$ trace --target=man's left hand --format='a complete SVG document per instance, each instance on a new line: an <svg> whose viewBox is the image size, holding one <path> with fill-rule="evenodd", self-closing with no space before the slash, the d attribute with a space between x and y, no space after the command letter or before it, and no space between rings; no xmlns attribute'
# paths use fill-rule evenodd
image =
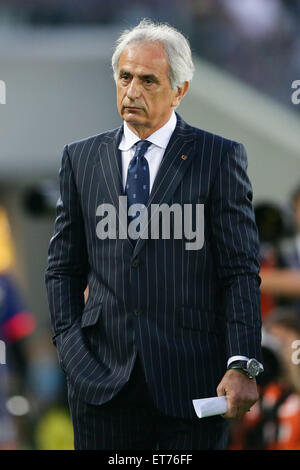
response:
<svg viewBox="0 0 300 470"><path fill-rule="evenodd" d="M243 417L246 412L250 410L251 406L258 400L258 394L256 380L254 379L250 379L245 373L232 369L226 372L217 388L217 396L226 396L228 408L226 413L221 416L224 418L239 419Z"/></svg>

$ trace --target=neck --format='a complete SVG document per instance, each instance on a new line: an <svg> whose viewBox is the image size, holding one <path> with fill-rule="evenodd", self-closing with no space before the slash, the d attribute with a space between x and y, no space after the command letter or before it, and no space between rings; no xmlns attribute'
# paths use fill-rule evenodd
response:
<svg viewBox="0 0 300 470"><path fill-rule="evenodd" d="M136 125L132 123L127 122L127 124L131 131L135 134L142 140L144 140L148 138L154 131L151 129Z"/></svg>
<svg viewBox="0 0 300 470"><path fill-rule="evenodd" d="M172 111L170 114L164 121L157 125L152 127L137 124L137 123L127 121L127 124L131 131L135 133L141 140L145 140L146 139L155 132L161 128L170 120L172 113Z"/></svg>

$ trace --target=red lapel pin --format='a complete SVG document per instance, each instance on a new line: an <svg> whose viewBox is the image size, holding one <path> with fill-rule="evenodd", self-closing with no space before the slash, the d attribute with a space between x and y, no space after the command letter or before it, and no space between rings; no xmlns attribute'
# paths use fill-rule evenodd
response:
<svg viewBox="0 0 300 470"><path fill-rule="evenodd" d="M189 157L186 155L182 155L181 158L183 160L185 160Z"/></svg>

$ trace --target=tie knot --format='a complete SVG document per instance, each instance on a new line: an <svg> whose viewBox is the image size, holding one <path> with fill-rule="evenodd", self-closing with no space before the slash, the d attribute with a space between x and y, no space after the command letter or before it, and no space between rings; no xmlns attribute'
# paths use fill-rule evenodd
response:
<svg viewBox="0 0 300 470"><path fill-rule="evenodd" d="M151 142L146 140L141 140L137 142L136 146L135 157L143 157L145 154L147 150L151 144Z"/></svg>

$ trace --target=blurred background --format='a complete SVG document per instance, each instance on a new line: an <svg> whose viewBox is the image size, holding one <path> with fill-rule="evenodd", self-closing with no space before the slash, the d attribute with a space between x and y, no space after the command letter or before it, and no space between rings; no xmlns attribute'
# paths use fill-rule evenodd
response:
<svg viewBox="0 0 300 470"><path fill-rule="evenodd" d="M58 175L63 145L120 125L110 62L114 44L121 31L136 24L144 17L172 24L189 37L194 55L196 71L190 90L178 111L187 122L243 143L247 150L249 164L248 171L253 185L255 210L261 245L263 348L266 373L260 379L261 398L244 419L231 425L230 449L300 449L300 145L300 105L292 102L293 82L300 79L300 0L91 0L0 0L0 366L0 449L73 449L73 437L66 396L65 380L53 344L44 281L49 239L52 235L58 189Z"/></svg>

